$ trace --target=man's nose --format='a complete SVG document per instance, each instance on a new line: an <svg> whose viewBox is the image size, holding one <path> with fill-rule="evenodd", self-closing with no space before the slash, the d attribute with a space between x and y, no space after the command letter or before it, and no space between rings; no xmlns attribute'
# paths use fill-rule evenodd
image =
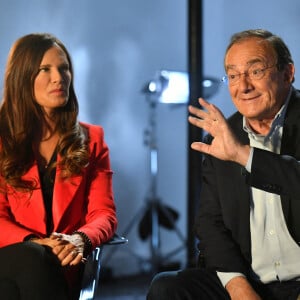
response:
<svg viewBox="0 0 300 300"><path fill-rule="evenodd" d="M239 88L243 90L248 90L252 88L253 86L251 78L250 78L248 73L246 72L241 74L240 73L239 84Z"/></svg>

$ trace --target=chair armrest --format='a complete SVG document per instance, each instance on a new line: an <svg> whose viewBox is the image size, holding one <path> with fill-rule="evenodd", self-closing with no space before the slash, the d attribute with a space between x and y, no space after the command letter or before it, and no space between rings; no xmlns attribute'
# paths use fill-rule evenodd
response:
<svg viewBox="0 0 300 300"><path fill-rule="evenodd" d="M97 246L87 258L87 262L85 263L83 275L82 279L80 295L79 300L93 300L97 289L100 271L101 266L100 265L100 260L103 248L102 246Z"/></svg>
<svg viewBox="0 0 300 300"><path fill-rule="evenodd" d="M107 245L118 245L127 243L129 240L116 234L115 234L110 240L103 244L96 247L88 257L84 269L82 284L79 300L93 300L96 295L100 273L101 267L101 255L103 251L103 247Z"/></svg>
<svg viewBox="0 0 300 300"><path fill-rule="evenodd" d="M128 243L128 239L119 235L115 233L113 237L110 240L103 244L104 245L115 245L124 244Z"/></svg>

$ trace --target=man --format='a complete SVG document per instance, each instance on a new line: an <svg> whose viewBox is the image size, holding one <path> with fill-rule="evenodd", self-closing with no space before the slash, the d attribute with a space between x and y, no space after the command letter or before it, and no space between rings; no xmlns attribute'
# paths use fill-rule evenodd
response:
<svg viewBox="0 0 300 300"><path fill-rule="evenodd" d="M195 150L204 153L202 187L199 212L195 222L195 230L200 242L198 246L204 257L205 267L181 271L174 274L158 274L150 287L147 300L166 300L235 299L250 300L267 299L278 300L296 299L300 293L300 162L300 93L293 86L295 68L289 50L281 38L265 30L247 30L233 35L225 54L224 64L226 73L225 77L232 100L238 111L227 120L216 106L200 98L199 102L203 109L189 107L190 114L188 122L210 133L205 142L194 142L191 147Z"/></svg>

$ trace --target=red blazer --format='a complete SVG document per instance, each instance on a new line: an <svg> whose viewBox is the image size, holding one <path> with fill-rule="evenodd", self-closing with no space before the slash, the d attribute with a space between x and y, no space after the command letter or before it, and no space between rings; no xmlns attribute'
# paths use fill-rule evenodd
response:
<svg viewBox="0 0 300 300"><path fill-rule="evenodd" d="M93 248L111 238L116 229L117 223L115 206L113 198L112 183L112 172L110 168L109 150L104 140L104 133L102 127L83 123L81 125L88 129L90 139L89 144L91 154L89 163L85 168L83 174L79 176L75 176L67 180L60 179L61 170L57 166L53 195L53 215L54 231L62 233L70 234L76 230L81 231L87 234L92 242ZM6 193L0 193L0 247L23 241L25 237L31 234L35 234L41 237L46 237L46 215L41 188L36 189L32 193L15 191L11 186L7 186ZM37 182L40 183L37 161L32 166L24 176L24 179L33 179ZM58 154L57 161L61 159Z"/></svg>

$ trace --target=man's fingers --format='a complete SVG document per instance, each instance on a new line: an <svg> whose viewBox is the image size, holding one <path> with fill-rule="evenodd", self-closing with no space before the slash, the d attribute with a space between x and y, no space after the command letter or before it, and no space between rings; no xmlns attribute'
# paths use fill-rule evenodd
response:
<svg viewBox="0 0 300 300"><path fill-rule="evenodd" d="M189 111L193 116L205 121L209 122L219 120L225 119L224 118L223 114L219 111L217 107L212 104L205 102L206 104L205 110L202 108L198 108L193 106L189 106L188 109Z"/></svg>
<svg viewBox="0 0 300 300"><path fill-rule="evenodd" d="M224 116L222 112L218 107L213 104L208 102L202 98L200 98L199 101L200 105L204 108L206 109L209 114L210 115L214 118L220 119L225 117Z"/></svg>
<svg viewBox="0 0 300 300"><path fill-rule="evenodd" d="M193 115L199 118L204 119L208 116L208 113L207 112L193 106L189 106L189 112Z"/></svg>
<svg viewBox="0 0 300 300"><path fill-rule="evenodd" d="M209 109L210 103L204 99L200 97L198 100L199 104L203 107L207 109Z"/></svg>
<svg viewBox="0 0 300 300"><path fill-rule="evenodd" d="M201 128L205 131L208 132L214 136L216 132L217 129L218 131L219 124L219 120L217 119L207 119L205 120L190 116L189 115L188 120L192 125Z"/></svg>
<svg viewBox="0 0 300 300"><path fill-rule="evenodd" d="M207 154L209 154L209 151L210 145L200 142L194 142L191 144L191 148L194 150Z"/></svg>

